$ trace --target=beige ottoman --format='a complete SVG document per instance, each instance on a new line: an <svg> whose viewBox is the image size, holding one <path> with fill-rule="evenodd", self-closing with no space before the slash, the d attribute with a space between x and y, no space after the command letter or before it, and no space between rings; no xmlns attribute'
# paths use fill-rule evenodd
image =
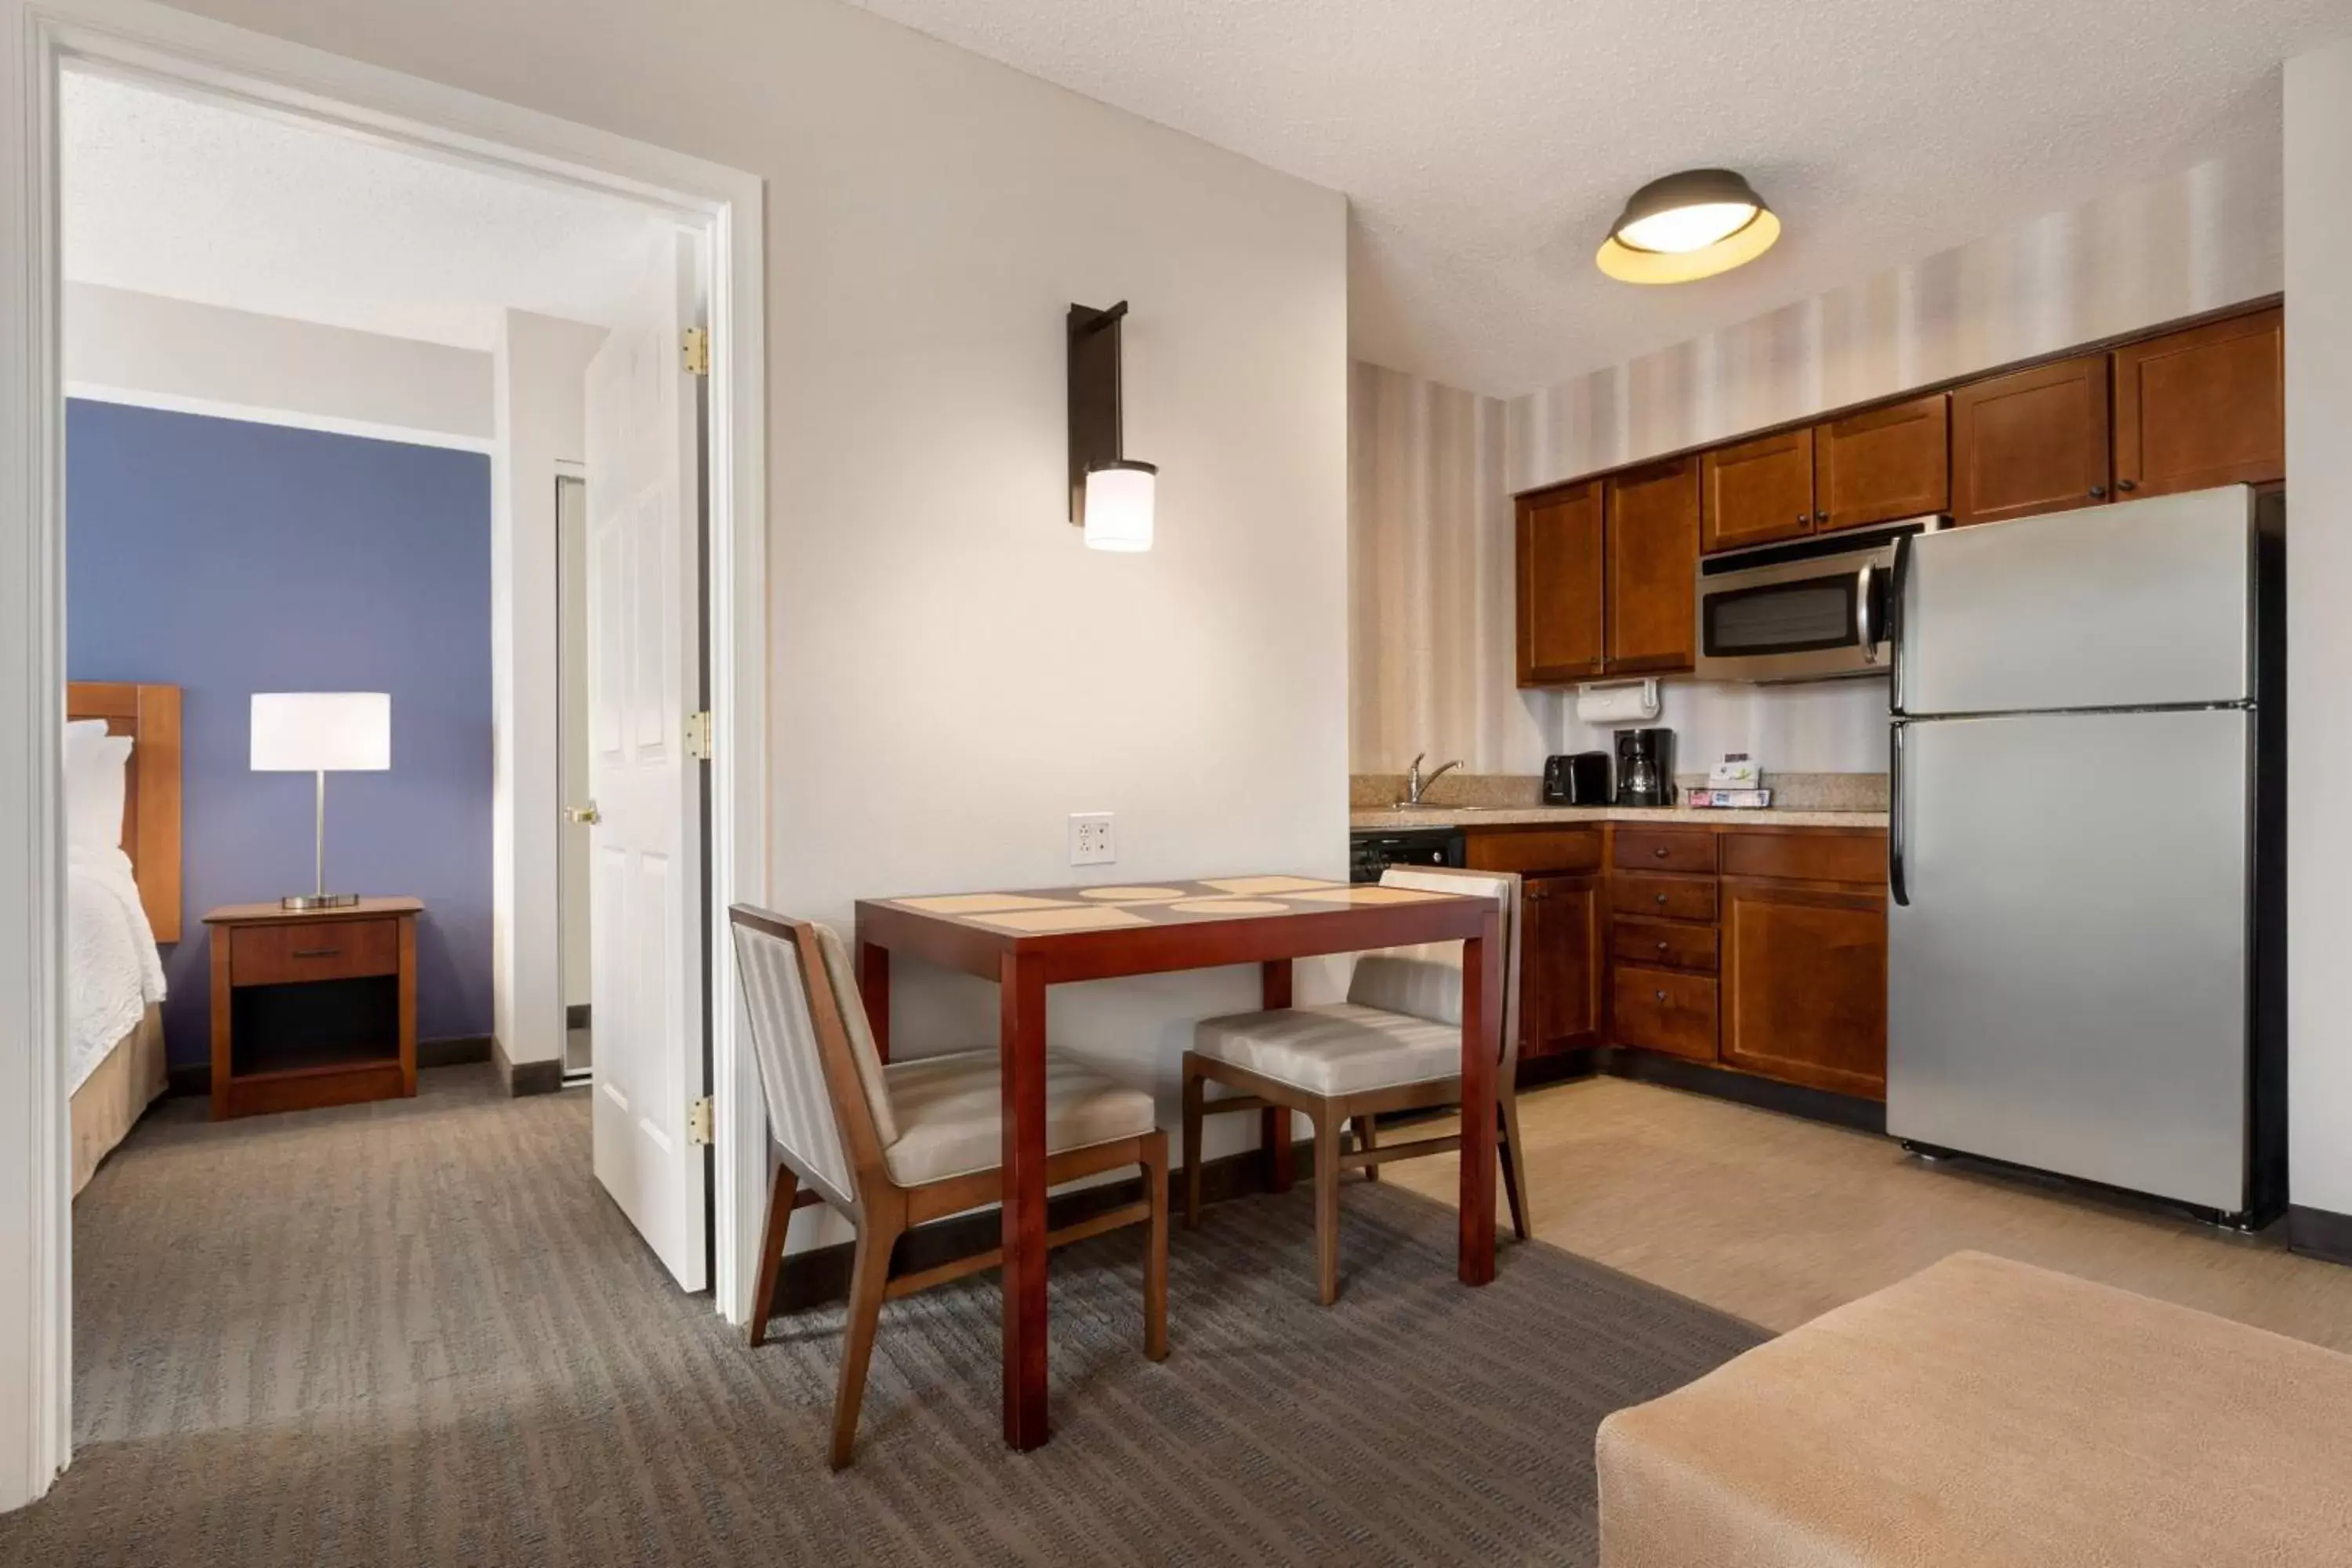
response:
<svg viewBox="0 0 2352 1568"><path fill-rule="evenodd" d="M2184 1308L1982 1254L1962 1253L1753 1350L1680 1391L1604 1420L1597 1442L1603 1568L1821 1568L1824 1565L2352 1565L2352 1358Z"/></svg>

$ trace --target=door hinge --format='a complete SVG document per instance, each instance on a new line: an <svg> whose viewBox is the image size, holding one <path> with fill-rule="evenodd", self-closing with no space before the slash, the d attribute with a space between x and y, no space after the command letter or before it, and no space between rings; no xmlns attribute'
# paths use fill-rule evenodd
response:
<svg viewBox="0 0 2352 1568"><path fill-rule="evenodd" d="M708 331L700 327L691 327L685 330L682 335L683 369L688 374L699 376L708 375L709 369L709 340Z"/></svg>
<svg viewBox="0 0 2352 1568"><path fill-rule="evenodd" d="M694 1100L688 1108L688 1141L691 1145L709 1146L713 1142L713 1102L711 1098L706 1096Z"/></svg>
<svg viewBox="0 0 2352 1568"><path fill-rule="evenodd" d="M686 720L686 746L688 756L696 760L709 762L713 756L713 737L712 716L709 710L688 713Z"/></svg>

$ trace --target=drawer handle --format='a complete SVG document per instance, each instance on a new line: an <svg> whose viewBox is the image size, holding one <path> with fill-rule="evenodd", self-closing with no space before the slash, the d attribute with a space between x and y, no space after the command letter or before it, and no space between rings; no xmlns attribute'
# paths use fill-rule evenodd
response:
<svg viewBox="0 0 2352 1568"><path fill-rule="evenodd" d="M1668 895L1662 892L1655 895L1656 903L1662 907L1668 903Z"/></svg>
<svg viewBox="0 0 2352 1568"><path fill-rule="evenodd" d="M333 947L321 948L298 949L292 951L291 956L298 959L324 958L339 956L341 949Z"/></svg>
<svg viewBox="0 0 2352 1568"><path fill-rule="evenodd" d="M1669 943L1664 941L1659 941L1656 944L1656 951L1662 954L1667 952L1669 949Z"/></svg>
<svg viewBox="0 0 2352 1568"><path fill-rule="evenodd" d="M1654 993L1655 999L1662 1004L1667 1000L1667 993L1661 988Z"/></svg>
<svg viewBox="0 0 2352 1568"><path fill-rule="evenodd" d="M1669 853L1668 847L1664 846L1654 847L1654 857L1659 859L1665 859Z"/></svg>

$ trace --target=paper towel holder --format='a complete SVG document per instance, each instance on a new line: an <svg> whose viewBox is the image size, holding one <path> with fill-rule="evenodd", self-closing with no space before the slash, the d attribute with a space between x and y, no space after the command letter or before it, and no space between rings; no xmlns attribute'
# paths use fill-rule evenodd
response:
<svg viewBox="0 0 2352 1568"><path fill-rule="evenodd" d="M1660 681L1654 677L1633 680L1581 684L1577 688L1576 716L1580 722L1601 724L1655 720L1660 714Z"/></svg>

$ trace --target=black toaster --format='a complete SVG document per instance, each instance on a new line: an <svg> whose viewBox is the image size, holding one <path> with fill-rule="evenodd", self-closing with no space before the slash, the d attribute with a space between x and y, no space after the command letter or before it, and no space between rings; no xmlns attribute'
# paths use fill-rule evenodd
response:
<svg viewBox="0 0 2352 1568"><path fill-rule="evenodd" d="M1608 752L1597 751L1569 754L1556 754L1547 758L1542 773L1542 804L1563 805L1604 805L1612 803L1611 763Z"/></svg>

